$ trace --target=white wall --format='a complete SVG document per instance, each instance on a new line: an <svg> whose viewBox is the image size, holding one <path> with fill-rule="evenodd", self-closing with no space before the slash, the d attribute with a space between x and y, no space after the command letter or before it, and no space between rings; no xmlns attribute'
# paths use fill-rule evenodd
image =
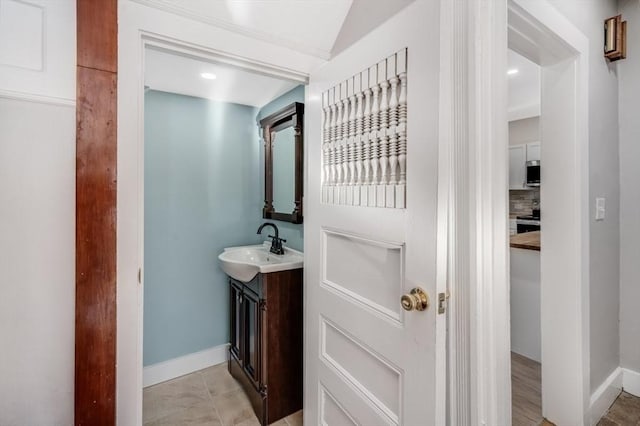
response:
<svg viewBox="0 0 640 426"><path fill-rule="evenodd" d="M619 7L624 19L628 20L627 39L629 40L627 58L617 63L619 79L620 172L620 225L621 229L620 246L620 336L621 366L640 373L640 261L640 244L640 191L637 187L640 183L640 121L637 115L640 110L640 47L637 42L640 38L640 3L636 0L620 0Z"/></svg>
<svg viewBox="0 0 640 426"><path fill-rule="evenodd" d="M0 354L0 425L69 425L73 423L74 358L75 240L75 1L30 0L30 4L8 0L0 0L0 336L2 343Z"/></svg>
<svg viewBox="0 0 640 426"><path fill-rule="evenodd" d="M534 142L541 142L540 135L540 116L536 116L528 118L512 121L509 122L509 145L516 145Z"/></svg>
<svg viewBox="0 0 640 426"><path fill-rule="evenodd" d="M353 44L361 38L390 18L415 0L397 0L393 1L385 0L353 0L351 7L346 17L342 27L336 38L331 54L335 56Z"/></svg>
<svg viewBox="0 0 640 426"><path fill-rule="evenodd" d="M578 1L550 0L555 7L578 27L589 39L590 46L589 93L590 97L589 124L589 162L590 176L589 180L590 220L590 327L591 391L595 390L619 366L619 329L618 325L619 305L619 224L618 103L616 65L609 65L602 54L603 20L618 13L615 1L589 0ZM595 197L606 197L607 212L605 221L596 222L594 218Z"/></svg>

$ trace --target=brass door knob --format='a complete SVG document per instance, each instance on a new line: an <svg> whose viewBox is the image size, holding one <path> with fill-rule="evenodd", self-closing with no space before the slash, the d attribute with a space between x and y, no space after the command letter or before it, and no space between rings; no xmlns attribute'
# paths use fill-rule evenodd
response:
<svg viewBox="0 0 640 426"><path fill-rule="evenodd" d="M415 287L417 288L412 289L410 293L406 294L401 297L401 304L403 308L407 311L417 310L418 311L423 311L427 309L429 305L429 299L427 293L419 287Z"/></svg>

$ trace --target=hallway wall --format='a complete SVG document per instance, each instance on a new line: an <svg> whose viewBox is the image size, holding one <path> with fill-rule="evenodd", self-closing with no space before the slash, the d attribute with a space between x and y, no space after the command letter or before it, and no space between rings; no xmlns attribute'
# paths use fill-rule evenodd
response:
<svg viewBox="0 0 640 426"><path fill-rule="evenodd" d="M637 116L640 109L640 47L637 42L640 38L640 3L636 0L619 0L619 7L624 19L628 21L627 32L628 45L627 59L619 61L617 67L619 75L620 175L620 231L620 338L621 366L640 373L640 316L638 312L640 301L640 247L637 243L640 239L640 191L637 187L640 183L640 121Z"/></svg>
<svg viewBox="0 0 640 426"><path fill-rule="evenodd" d="M590 45L589 92L590 99L589 122L589 174L590 246L590 325L591 391L596 390L620 364L619 312L620 307L619 274L620 255L619 251L620 235L619 205L620 199L618 141L618 93L617 64L609 64L602 54L603 20L617 14L617 2L597 0L569 1L563 0L549 0L553 5L570 20L588 37ZM595 222L595 197L606 197L606 220Z"/></svg>
<svg viewBox="0 0 640 426"><path fill-rule="evenodd" d="M0 425L73 425L74 407L75 237L75 176L76 18L75 1L30 0L26 2L2 0L0 4L0 339Z"/></svg>

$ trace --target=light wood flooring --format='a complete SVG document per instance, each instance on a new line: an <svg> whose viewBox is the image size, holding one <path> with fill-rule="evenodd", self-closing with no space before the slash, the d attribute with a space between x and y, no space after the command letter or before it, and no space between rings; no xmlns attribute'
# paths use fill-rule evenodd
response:
<svg viewBox="0 0 640 426"><path fill-rule="evenodd" d="M512 400L512 426L536 426L549 423L543 423L541 400L541 364L518 354L511 352Z"/></svg>
<svg viewBox="0 0 640 426"><path fill-rule="evenodd" d="M165 382L145 388L143 392L143 422L145 426L260 426L259 422L253 411L249 401L239 384L227 371L227 364L224 363ZM302 410L272 424L272 426L303 426Z"/></svg>
<svg viewBox="0 0 640 426"><path fill-rule="evenodd" d="M541 364L518 354L511 353L512 387L512 426L554 425L542 418L541 397ZM597 426L640 426L640 398L627 393L623 391L599 422Z"/></svg>
<svg viewBox="0 0 640 426"><path fill-rule="evenodd" d="M636 426L640 425L640 398L625 392L622 392L608 411L598 424L598 426Z"/></svg>

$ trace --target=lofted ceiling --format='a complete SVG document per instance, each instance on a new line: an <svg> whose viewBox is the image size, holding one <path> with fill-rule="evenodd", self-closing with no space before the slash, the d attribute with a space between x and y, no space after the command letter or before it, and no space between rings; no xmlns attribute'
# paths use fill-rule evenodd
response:
<svg viewBox="0 0 640 426"><path fill-rule="evenodd" d="M277 97L296 87L300 83L275 78L229 66L207 62L158 50L147 48L145 52L145 85L151 89L168 92L257 107L261 107ZM202 72L215 75L216 79L206 79L201 76Z"/></svg>
<svg viewBox="0 0 640 426"><path fill-rule="evenodd" d="M344 50L415 0L130 0L138 3L279 45L323 59L328 59ZM161 51L148 49L145 64L145 85L151 89L260 107L298 84L220 65L207 63L197 59L176 55ZM219 76L216 80L204 80L200 76L204 69Z"/></svg>
<svg viewBox="0 0 640 426"><path fill-rule="evenodd" d="M415 0L130 0L135 2L266 41L323 59L328 59L344 50L356 41L394 15Z"/></svg>
<svg viewBox="0 0 640 426"><path fill-rule="evenodd" d="M138 3L170 12L287 47L325 59L329 58L332 49L349 11L353 0L132 0ZM392 2L398 0L382 0Z"/></svg>
<svg viewBox="0 0 640 426"><path fill-rule="evenodd" d="M539 66L522 56L511 50L508 50L508 70L517 70L517 72L508 73L508 112L510 121L540 115L541 79L541 71Z"/></svg>

